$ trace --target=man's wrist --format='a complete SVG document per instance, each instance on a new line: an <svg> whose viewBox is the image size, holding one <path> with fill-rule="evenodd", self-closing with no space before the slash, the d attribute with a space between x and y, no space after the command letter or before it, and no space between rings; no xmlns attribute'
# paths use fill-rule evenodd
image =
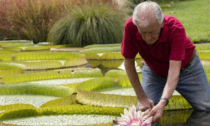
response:
<svg viewBox="0 0 210 126"><path fill-rule="evenodd" d="M139 101L147 99L147 96L145 95L141 95L137 97Z"/></svg>
<svg viewBox="0 0 210 126"><path fill-rule="evenodd" d="M161 97L159 101L165 101L165 106L167 106L169 102L169 99L164 97L162 99Z"/></svg>

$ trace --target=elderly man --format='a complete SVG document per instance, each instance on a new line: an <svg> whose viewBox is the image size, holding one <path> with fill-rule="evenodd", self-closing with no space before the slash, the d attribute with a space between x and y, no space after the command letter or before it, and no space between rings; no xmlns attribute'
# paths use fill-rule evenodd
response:
<svg viewBox="0 0 210 126"><path fill-rule="evenodd" d="M124 61L126 72L133 87L139 101L138 108L143 111L147 109L151 109L149 115L153 116L153 122L160 120L162 116L164 108L167 104L175 89L197 110L210 111L210 88L200 60L195 50L195 47L190 40L186 35L185 30L183 26L179 20L174 17L167 15L162 14L162 11L160 7L157 3L150 1L145 2L141 3L135 7L132 17L128 19L125 24L124 35L122 42L121 48L121 52L124 57ZM134 64L135 64L135 57L138 52L144 60L145 64L142 71L142 82L140 83Z"/></svg>

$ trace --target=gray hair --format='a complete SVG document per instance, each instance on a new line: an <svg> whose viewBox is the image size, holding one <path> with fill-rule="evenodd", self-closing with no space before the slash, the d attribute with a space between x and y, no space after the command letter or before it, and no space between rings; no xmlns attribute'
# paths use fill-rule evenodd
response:
<svg viewBox="0 0 210 126"><path fill-rule="evenodd" d="M161 24L163 21L163 15L161 7L155 2L149 1L145 1L147 2L143 2L137 5L134 10L133 15L133 20L132 20L135 25L137 25L137 21L139 21L139 17L138 14L142 9L143 8L144 8L149 5L150 7L150 4L152 8L155 16L159 24Z"/></svg>

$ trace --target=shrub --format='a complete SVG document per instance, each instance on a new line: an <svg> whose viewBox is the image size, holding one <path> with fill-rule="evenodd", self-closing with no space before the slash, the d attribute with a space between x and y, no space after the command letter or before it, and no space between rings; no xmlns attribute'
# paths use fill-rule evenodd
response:
<svg viewBox="0 0 210 126"><path fill-rule="evenodd" d="M69 3L72 1L68 0L1 0L0 3L0 39L27 39L35 41L33 42L35 43L48 40L47 39L47 35L51 26L58 18L62 16L63 12L68 8Z"/></svg>
<svg viewBox="0 0 210 126"><path fill-rule="evenodd" d="M55 44L68 44L80 46L83 46L91 44L98 44L117 43L121 42L122 35L123 31L123 26L124 22L123 17L121 12L117 10L112 5L108 4L105 2L101 2L92 0L92 2L85 3L76 5L72 7L67 16L66 16L60 20L54 25L50 31L48 38L48 41L52 42Z"/></svg>

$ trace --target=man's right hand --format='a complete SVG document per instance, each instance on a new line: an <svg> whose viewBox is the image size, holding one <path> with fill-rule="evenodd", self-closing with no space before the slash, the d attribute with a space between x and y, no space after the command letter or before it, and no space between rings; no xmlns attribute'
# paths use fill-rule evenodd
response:
<svg viewBox="0 0 210 126"><path fill-rule="evenodd" d="M138 107L140 111L145 111L149 109L150 110L154 107L154 103L151 99L147 98L143 99L142 98L139 102Z"/></svg>
<svg viewBox="0 0 210 126"><path fill-rule="evenodd" d="M141 86L138 75L136 71L135 64L135 60L134 58L132 59L125 58L124 62L125 66L126 72L128 76L134 90L139 101L140 101L138 109L142 111L149 109L152 109L154 106L154 102L150 99L148 98L144 92L143 88Z"/></svg>

